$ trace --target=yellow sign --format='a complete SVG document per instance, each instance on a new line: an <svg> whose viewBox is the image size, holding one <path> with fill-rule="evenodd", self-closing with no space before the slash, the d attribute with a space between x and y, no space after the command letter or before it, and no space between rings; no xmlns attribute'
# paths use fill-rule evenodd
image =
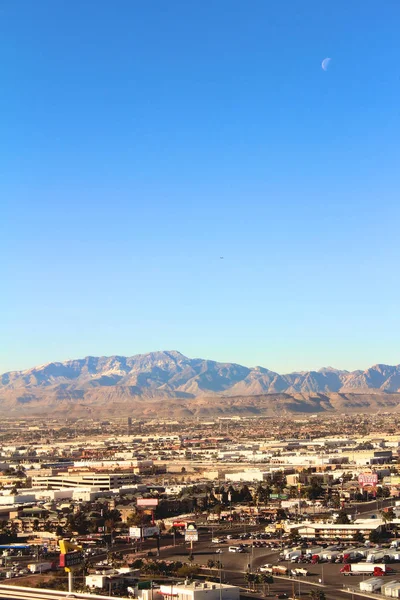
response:
<svg viewBox="0 0 400 600"><path fill-rule="evenodd" d="M83 556L81 552L83 549L81 545L75 544L70 542L66 540L59 540L60 554L60 566L63 566L66 572L70 572L76 567L81 565L83 560Z"/></svg>
<svg viewBox="0 0 400 600"><path fill-rule="evenodd" d="M82 546L77 544L72 543L66 540L59 540L59 544L60 550L62 554L66 554L69 552L78 550L82 550Z"/></svg>

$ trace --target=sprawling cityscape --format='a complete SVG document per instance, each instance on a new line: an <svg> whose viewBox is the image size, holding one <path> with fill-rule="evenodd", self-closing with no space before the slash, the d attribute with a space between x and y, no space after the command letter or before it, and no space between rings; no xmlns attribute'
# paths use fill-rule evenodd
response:
<svg viewBox="0 0 400 600"><path fill-rule="evenodd" d="M400 450L399 417L385 413L373 415L289 416L283 419L228 417L192 422L137 420L129 417L105 421L78 419L60 421L39 419L3 420L0 429L0 511L1 593L13 598L114 597L160 600L236 599L240 597L317 598L332 599L377 592L392 597L400 597Z"/></svg>
<svg viewBox="0 0 400 600"><path fill-rule="evenodd" d="M250 0L0 0L0 257L0 600L347 600L400 598L400 277L400 168L399 0Z"/></svg>

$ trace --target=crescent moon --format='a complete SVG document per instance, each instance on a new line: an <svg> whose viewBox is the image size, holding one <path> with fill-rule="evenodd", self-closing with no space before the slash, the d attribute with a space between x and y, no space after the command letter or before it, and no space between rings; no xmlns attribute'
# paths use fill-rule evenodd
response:
<svg viewBox="0 0 400 600"><path fill-rule="evenodd" d="M321 65L323 70L326 71L327 71L329 64L331 60L331 58L326 58L322 61Z"/></svg>

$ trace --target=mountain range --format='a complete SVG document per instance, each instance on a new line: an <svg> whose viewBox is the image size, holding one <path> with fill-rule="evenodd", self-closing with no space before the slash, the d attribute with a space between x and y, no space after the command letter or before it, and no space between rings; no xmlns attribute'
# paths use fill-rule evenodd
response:
<svg viewBox="0 0 400 600"><path fill-rule="evenodd" d="M0 407L12 413L27 414L43 413L52 410L58 412L93 410L97 408L103 412L114 413L121 411L143 416L156 414L166 410L169 415L187 416L202 414L240 412L247 406L244 412L268 412L283 408L298 412L315 412L334 410L396 410L400 400L400 366L377 364L364 371L360 370L349 372L328 367L315 371L296 372L282 375L259 366L250 368L233 363L224 363L197 358L191 359L176 351L161 351L132 356L90 357L62 362L53 362L26 370L5 373L0 376Z"/></svg>

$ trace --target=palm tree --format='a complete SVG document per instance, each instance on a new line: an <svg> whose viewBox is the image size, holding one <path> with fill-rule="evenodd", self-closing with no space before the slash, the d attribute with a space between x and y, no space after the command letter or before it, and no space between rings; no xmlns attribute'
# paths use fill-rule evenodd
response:
<svg viewBox="0 0 400 600"><path fill-rule="evenodd" d="M261 582L261 579L260 574L254 574L254 587L255 591L258 591L258 586Z"/></svg>
<svg viewBox="0 0 400 600"><path fill-rule="evenodd" d="M256 578L256 576L255 574L250 572L246 572L244 577L246 582L248 583L249 590L251 590L253 589Z"/></svg>
<svg viewBox="0 0 400 600"><path fill-rule="evenodd" d="M312 590L310 595L312 600L326 600L326 597L324 592L320 590Z"/></svg>
<svg viewBox="0 0 400 600"><path fill-rule="evenodd" d="M270 575L266 573L262 573L260 576L260 581L263 585L263 594L265 597L265 585L267 586L268 596L270 593L270 584L273 584L274 582L272 575Z"/></svg>
<svg viewBox="0 0 400 600"><path fill-rule="evenodd" d="M393 510L393 509L385 511L386 510L382 510L380 514L382 521L383 519L385 529L387 528L387 524L392 521L395 517Z"/></svg>

